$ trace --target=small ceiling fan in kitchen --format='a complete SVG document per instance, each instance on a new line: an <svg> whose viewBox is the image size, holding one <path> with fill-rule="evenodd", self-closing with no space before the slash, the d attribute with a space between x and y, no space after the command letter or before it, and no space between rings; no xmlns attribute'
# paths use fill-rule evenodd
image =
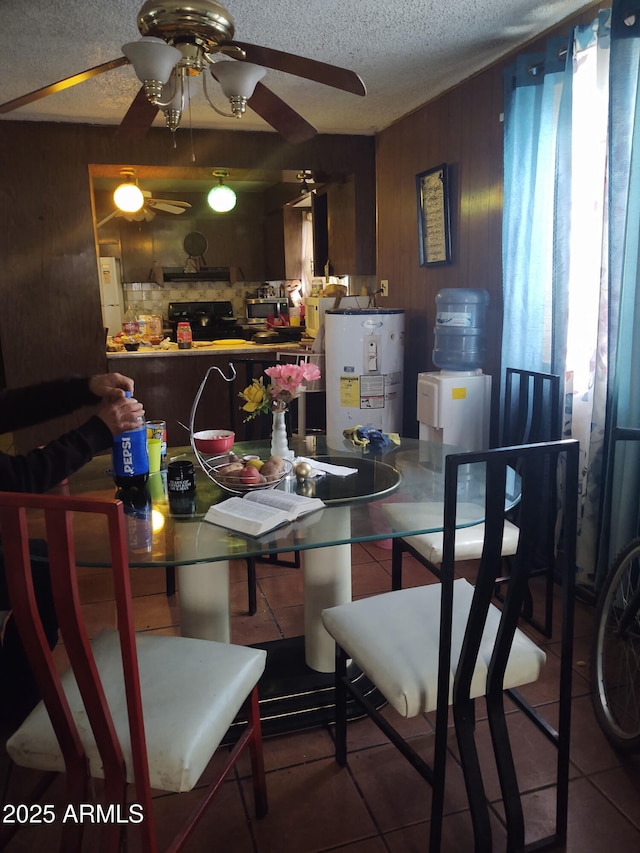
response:
<svg viewBox="0 0 640 853"><path fill-rule="evenodd" d="M135 171L131 169L123 169L119 171L124 181L114 191L113 197L116 208L109 214L97 223L97 229L115 217L120 217L130 221L151 221L155 216L157 211L173 214L181 214L192 206L188 202L169 199L154 198L151 192L138 187Z"/></svg>
<svg viewBox="0 0 640 853"><path fill-rule="evenodd" d="M317 133L317 129L260 81L269 68L320 83L361 96L366 94L364 83L355 72L326 63L270 48L234 40L235 23L227 9L215 0L147 0L138 13L137 24L141 39L123 46L124 55L0 105L0 115L119 67L131 63L143 85L123 119L118 132L131 138L144 135L161 109L164 113L167 125L174 133L179 127L182 115L196 89L195 78L201 77L205 97L213 110L224 116L241 118L248 106L291 143L307 141ZM213 103L211 85L220 87L229 105L225 112Z"/></svg>

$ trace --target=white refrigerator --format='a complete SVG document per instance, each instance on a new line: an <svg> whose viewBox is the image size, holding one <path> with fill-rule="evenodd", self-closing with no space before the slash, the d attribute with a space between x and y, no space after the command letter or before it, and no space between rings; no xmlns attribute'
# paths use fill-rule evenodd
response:
<svg viewBox="0 0 640 853"><path fill-rule="evenodd" d="M123 311L123 292L121 280L120 263L119 259L111 257L100 257L99 264L101 306L104 325L108 335L114 335L122 329Z"/></svg>

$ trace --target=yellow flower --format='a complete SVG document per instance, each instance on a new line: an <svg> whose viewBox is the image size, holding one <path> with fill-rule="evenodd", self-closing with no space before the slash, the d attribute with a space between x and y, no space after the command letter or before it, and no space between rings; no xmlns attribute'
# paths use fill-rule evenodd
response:
<svg viewBox="0 0 640 853"><path fill-rule="evenodd" d="M245 401L244 405L240 408L248 413L256 415L259 411L264 410L266 405L269 401L269 395L268 390L264 385L261 380L254 380L251 385L247 386L240 395Z"/></svg>

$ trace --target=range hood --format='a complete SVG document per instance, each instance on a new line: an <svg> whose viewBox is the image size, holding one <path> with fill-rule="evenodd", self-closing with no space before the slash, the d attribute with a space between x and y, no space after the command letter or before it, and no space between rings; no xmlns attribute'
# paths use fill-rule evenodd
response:
<svg viewBox="0 0 640 853"><path fill-rule="evenodd" d="M183 267L162 267L163 276L165 281L215 281L230 282L230 267L201 267L197 272L185 272Z"/></svg>

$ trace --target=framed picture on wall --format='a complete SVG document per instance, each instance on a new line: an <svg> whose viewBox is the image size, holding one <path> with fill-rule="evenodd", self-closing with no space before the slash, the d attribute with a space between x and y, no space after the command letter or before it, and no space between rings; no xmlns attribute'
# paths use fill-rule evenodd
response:
<svg viewBox="0 0 640 853"><path fill-rule="evenodd" d="M417 205L420 266L427 266L451 263L451 243L448 167L446 163L436 167L418 174L416 178Z"/></svg>

